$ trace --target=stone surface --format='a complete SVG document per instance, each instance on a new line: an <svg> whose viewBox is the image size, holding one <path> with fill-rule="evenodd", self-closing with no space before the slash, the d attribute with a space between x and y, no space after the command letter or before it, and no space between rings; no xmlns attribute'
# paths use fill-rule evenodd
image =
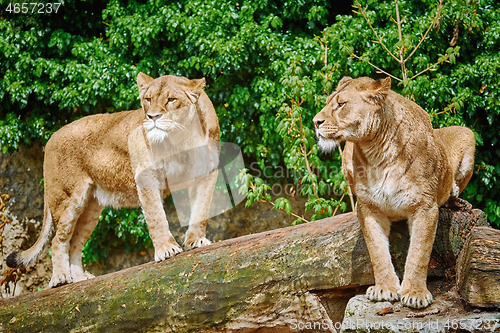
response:
<svg viewBox="0 0 500 333"><path fill-rule="evenodd" d="M365 295L357 295L350 300L347 306L342 326L341 332L351 332L362 333L366 332L375 333L403 333L416 332L423 333L452 332L500 332L500 312L491 312L467 313L460 305L457 295L451 296L447 294L436 296L434 303L429 307L423 310L417 311L407 308L401 306L399 302L395 303L387 302L372 302L367 299ZM434 312L439 312L434 314L430 314L423 317L408 317L409 313L416 314L431 313ZM376 314L385 309L390 309L394 312L383 315Z"/></svg>
<svg viewBox="0 0 500 333"><path fill-rule="evenodd" d="M457 283L460 293L466 302L473 306L482 307L500 308L500 230L493 229L488 227L475 227L467 238L466 243L459 257L457 264Z"/></svg>
<svg viewBox="0 0 500 333"><path fill-rule="evenodd" d="M337 325L341 323L344 317L345 310L348 303L351 298L358 294L364 293L368 286L351 285L349 286L341 287L329 290L317 291L315 293L319 298L321 303L324 307L327 312L329 319L333 324L338 323Z"/></svg>

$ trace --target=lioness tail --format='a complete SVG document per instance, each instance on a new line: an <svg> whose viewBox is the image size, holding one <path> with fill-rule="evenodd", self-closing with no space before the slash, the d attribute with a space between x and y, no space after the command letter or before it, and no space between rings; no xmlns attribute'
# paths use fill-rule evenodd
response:
<svg viewBox="0 0 500 333"><path fill-rule="evenodd" d="M53 223L51 213L47 203L45 203L44 214L44 219L42 227L42 231L39 237L33 246L27 250L22 252L14 252L9 255L6 260L7 265L12 268L26 267L30 264L35 261L38 256L43 250L45 245L49 239L52 233L52 227Z"/></svg>

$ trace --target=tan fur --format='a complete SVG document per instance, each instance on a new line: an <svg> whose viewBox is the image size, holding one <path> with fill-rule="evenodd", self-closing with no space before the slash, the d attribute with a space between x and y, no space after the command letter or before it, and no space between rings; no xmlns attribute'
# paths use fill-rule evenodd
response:
<svg viewBox="0 0 500 333"><path fill-rule="evenodd" d="M52 241L53 276L48 286L52 287L93 277L82 269L82 248L97 224L100 213L105 205L117 208L142 206L155 249L155 261L161 261L182 251L170 232L161 200L175 189L187 187L192 205L191 217L184 244L188 249L210 244L205 235L206 227L212 196L216 181L219 153L219 124L213 105L204 91L205 79L191 80L182 77L166 76L154 79L140 72L137 79L140 94L142 109L109 114L101 114L85 117L62 128L53 135L45 147L44 171L45 191L45 206L44 231L33 248L13 255L9 263L19 266L33 262L49 236L51 221L55 225L56 233Z"/></svg>
<svg viewBox="0 0 500 333"><path fill-rule="evenodd" d="M346 141L342 162L344 174L352 190L357 195L357 212L372 262L376 284L367 290L367 298L376 301L401 299L403 305L415 308L424 308L431 304L432 296L426 286L427 270L438 221L438 207L442 205L451 197L456 197L465 188L473 172L475 144L474 135L468 128L457 126L433 130L429 115L418 105L390 90L390 78L377 81L366 77L354 79L345 76L340 82L336 91L329 96L327 104L314 118L319 146L325 151L330 151L341 141ZM391 261L388 240L391 222L407 218L411 236L403 280L401 286Z"/></svg>

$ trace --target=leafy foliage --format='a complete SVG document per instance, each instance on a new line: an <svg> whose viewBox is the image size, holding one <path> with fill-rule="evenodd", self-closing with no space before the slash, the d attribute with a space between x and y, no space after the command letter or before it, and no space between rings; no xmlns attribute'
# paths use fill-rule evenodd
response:
<svg viewBox="0 0 500 333"><path fill-rule="evenodd" d="M395 1L360 0L360 7L368 21L363 16L325 0L279 1L268 0L246 1L197 0L179 1L153 0L106 1L98 0L79 1L65 0L56 14L13 14L5 11L6 1L2 1L0 11L0 144L3 152L16 150L19 145L41 140L46 142L53 132L65 124L88 114L117 111L139 107L135 77L141 71L156 76L171 74L194 78L207 77L207 92L215 105L222 130L222 140L239 144L248 161L257 162L267 183L280 181L268 176L269 170L281 166L296 168L294 183L304 180L303 194L309 195L326 188L342 186L339 155L321 156L315 148L312 131L312 118L323 106L327 95L343 75L382 77L370 63L398 78L404 78L402 66L378 43L374 30L392 54L398 56L401 49L409 55L425 34L425 39L405 64L406 79L400 82L393 81L393 88L416 102L429 112L435 126L464 125L475 131L477 146L475 174L462 196L484 210L493 224L500 225L498 142L499 123L500 11L495 0L445 0L440 7L439 0L400 0L401 38L395 23ZM307 160L316 179L312 176L304 159L304 152L309 154Z"/></svg>
<svg viewBox="0 0 500 333"><path fill-rule="evenodd" d="M130 209L114 210L106 207L99 219L99 223L93 232L88 242L84 245L83 254L83 262L87 263L95 261L105 261L111 248L124 248L127 254L131 251L137 252L142 251L149 247L152 248L152 242L149 236L147 225L143 214L134 209Z"/></svg>

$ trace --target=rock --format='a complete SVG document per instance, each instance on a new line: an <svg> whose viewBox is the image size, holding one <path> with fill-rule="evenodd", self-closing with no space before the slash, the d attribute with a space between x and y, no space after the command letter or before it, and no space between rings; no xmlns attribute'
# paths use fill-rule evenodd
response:
<svg viewBox="0 0 500 333"><path fill-rule="evenodd" d="M11 198L7 205L7 217L12 222L7 224L2 235L3 239L0 255L0 270L4 271L7 267L5 260L6 256L14 251L25 250L35 242L41 229L41 223L43 216L43 186L41 182L42 177L43 149L39 144L29 148L23 146L17 151L11 154L0 154L0 193L8 193ZM52 266L47 248L34 265L43 268L39 270L35 269L28 271L17 284L14 289L12 283L10 289L15 291L16 295L45 288L50 280L50 275L44 272L51 272ZM13 296L6 292L5 288L1 288L2 297ZM44 273L41 277L38 273Z"/></svg>
<svg viewBox="0 0 500 333"><path fill-rule="evenodd" d="M456 305L445 298L438 297L432 305L424 310L416 311L401 306L399 302L395 303L387 302L372 302L367 299L365 295L359 295L352 298L349 302L346 309L341 332L349 332L362 333L366 332L375 333L403 333L410 332L414 333L459 332L500 332L500 313L463 313L457 314L447 313ZM376 313L388 308L394 312L383 315L379 315ZM418 315L426 315L422 317L408 317L408 314Z"/></svg>
<svg viewBox="0 0 500 333"><path fill-rule="evenodd" d="M487 307L500 308L500 230L496 230L488 227L475 227L467 238L466 243L459 257L457 264L457 283L460 293L466 302L473 306L480 307Z"/></svg>

